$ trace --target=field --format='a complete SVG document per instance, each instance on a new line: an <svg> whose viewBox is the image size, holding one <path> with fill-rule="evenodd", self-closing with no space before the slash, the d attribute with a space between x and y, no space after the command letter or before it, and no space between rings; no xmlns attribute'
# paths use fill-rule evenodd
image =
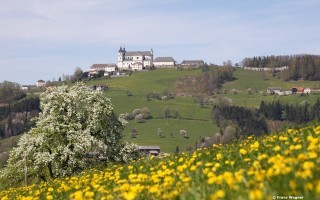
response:
<svg viewBox="0 0 320 200"><path fill-rule="evenodd" d="M109 89L105 91L106 96L110 98L115 108L116 114L125 113L131 113L134 109L148 107L154 119L148 120L144 123L136 123L134 120L130 121L124 131L125 140L133 141L140 145L159 145L162 151L168 153L174 153L177 146L179 146L180 151L184 151L186 147L190 145L194 148L196 141L200 140L200 136L210 136L218 131L217 126L212 122L211 113L211 107L205 107L201 108L192 97L178 97L168 100L159 100L155 99L147 100L145 96L150 92L158 93L162 96L163 91L167 90L173 93L175 83L178 77L196 75L201 70L194 70L158 69L158 70L142 72L133 72L132 76L103 80L91 81L86 84L91 85L99 85L101 84L109 86ZM178 119L164 119L164 112L167 108L172 112L178 112L179 116ZM139 133L138 137L133 139L129 135L132 128L136 128ZM189 134L189 139L183 138L178 132L183 129L187 130ZM165 136L160 138L157 133L158 128L161 128ZM128 90L133 95L128 97Z"/></svg>
<svg viewBox="0 0 320 200"><path fill-rule="evenodd" d="M97 85L102 84L111 87L105 93L112 101L115 106L116 113L131 113L134 109L139 108L148 107L154 119L145 122L141 124L131 121L124 131L125 139L130 140L129 134L132 128L138 129L139 133L138 137L132 140L141 145L159 145L163 152L173 153L176 147L179 146L180 150L184 150L187 145L194 146L196 141L201 136L211 136L218 131L217 126L212 122L210 105L202 108L196 103L193 97L176 97L167 101L151 99L149 102L144 95L150 92L162 94L165 89L173 93L175 84L178 77L195 75L202 72L196 69L188 70L164 69L158 69L153 71L139 72L134 72L130 77L115 78L111 79L88 82L88 85ZM260 72L245 70L237 68L234 72L235 81L225 83L221 90L226 90L228 94L219 94L215 96L225 96L233 100L235 105L250 107L258 107L262 100L270 102L279 100L285 103L290 103L297 104L306 101L313 104L320 95L309 95L301 96L300 94L284 96L274 95L262 95L266 91L267 87L280 87L284 89L289 89L295 86L310 87L318 87L319 82L302 81L290 82L286 82L268 73L263 76ZM164 117L164 111L168 108L172 111L178 111L180 119L169 119L169 124ZM190 134L190 138L186 140L180 137L179 132L182 129L186 129ZM156 134L159 127L166 133L165 138L161 138ZM252 88L253 94L248 96L247 92L247 88ZM232 89L236 89L238 93L233 95ZM169 136L172 131L174 137ZM127 96L129 91L132 96Z"/></svg>
<svg viewBox="0 0 320 200"><path fill-rule="evenodd" d="M165 149L167 153L174 153L178 145L180 151L184 151L190 145L193 149L198 141L199 142L201 136L212 135L218 131L215 125L212 121L183 120L181 119L168 119L170 120L162 119L156 119L154 120L150 120L142 124L134 122L130 123L124 132L126 141L130 141L142 145L159 145L161 149ZM137 138L131 138L130 135L131 128L136 128L139 134ZM183 129L188 130L188 134L189 138L182 137L179 132ZM164 137L158 137L158 128L161 128Z"/></svg>
<svg viewBox="0 0 320 200"><path fill-rule="evenodd" d="M13 136L9 138L7 138L0 140L0 170L3 167L6 162L9 156L9 153L8 153L17 143L20 137L19 135L17 136Z"/></svg>
<svg viewBox="0 0 320 200"><path fill-rule="evenodd" d="M237 68L234 73L235 81L224 84L222 88L228 91L227 94L223 94L223 96L228 96L226 97L231 98L236 105L250 107L258 107L262 100L269 102L276 101L278 100L284 103L290 103L297 104L301 102L306 101L312 104L320 97L320 95L306 95L302 96L299 94L285 96L273 95L268 95L264 96L263 93L266 93L268 87L280 87L285 90L289 90L293 87L300 87L319 88L320 82L318 81L292 81L286 82L276 76L273 76L267 72L263 77L262 72L252 71ZM253 93L252 95L248 95L247 88L251 88ZM236 89L238 92L238 94L232 94L232 89Z"/></svg>
<svg viewBox="0 0 320 200"><path fill-rule="evenodd" d="M113 103L117 114L124 113L131 113L134 109L148 107L154 119L148 120L144 123L137 123L133 120L129 121L128 125L124 130L125 140L132 140L141 145L159 145L163 152L173 153L178 145L181 152L190 146L194 147L200 136L211 136L218 131L218 127L212 122L210 105L200 107L193 97L189 96L183 97L178 97L168 100L146 99L146 94L152 92L161 94L166 90L174 94L176 78L187 76L193 76L202 72L198 69L185 70L169 69L157 69L157 70L141 72L133 72L131 76L116 78L87 81L87 85L105 85L110 87L104 93ZM223 84L222 89L226 91L226 94L217 94L214 96L225 96L231 99L235 105L250 107L258 107L262 100L270 102L275 100L279 100L285 103L290 103L297 104L306 101L313 104L320 95L308 95L302 96L298 94L286 96L272 95L262 95L266 91L267 87L281 87L285 90L295 86L312 87L320 87L320 82L301 81L289 82L285 82L275 76L268 73L262 76L261 72L250 71L237 68L234 72L235 81ZM164 113L166 109L179 114L178 119L164 119ZM132 139L128 136L132 128L136 128L139 133L138 138ZM186 129L189 133L189 139L182 138L179 134L180 129ZM161 138L157 135L158 128L162 128L165 137ZM253 93L248 96L247 89L252 88ZM232 89L237 89L237 94L231 93ZM0 150L3 149L3 141L0 145ZM0 163L4 160L0 158Z"/></svg>
<svg viewBox="0 0 320 200"><path fill-rule="evenodd" d="M157 70L141 72L133 72L131 76L118 78L96 80L88 81L87 85L106 85L110 88L104 92L106 96L110 98L115 108L116 114L125 113L131 113L134 109L139 108L148 107L152 115L153 119L140 124L132 120L124 130L125 140L131 140L129 134L132 128L136 128L139 132L138 138L131 139L141 145L160 145L161 151L169 153L173 153L178 145L181 152L189 145L194 146L200 136L211 136L218 131L217 126L212 122L210 106L200 107L195 101L193 97L176 97L173 99L167 100L146 99L146 94L152 92L158 93L162 96L164 89L174 93L176 79L183 76L191 76L201 73L201 70L195 69L187 70L165 69L157 69ZM281 87L285 90L295 86L312 87L319 87L320 82L301 81L291 82L285 82L275 76L268 73L264 75L260 72L250 71L237 68L234 72L235 81L225 83L221 89L227 92L226 94L218 94L214 96L225 96L233 100L235 105L250 107L258 107L262 100L270 102L275 100L279 100L285 103L292 103L297 104L306 101L313 104L320 95L308 95L302 96L298 94L286 96L272 95L262 95L266 91L267 87ZM164 112L166 109L179 114L178 119L164 119ZM180 137L179 132L182 128L189 132L190 138L186 139ZM157 134L158 128L161 128L165 134L165 138L160 138ZM252 88L253 94L248 96L247 92L247 88ZM233 95L232 89L236 89L238 93ZM173 137L170 136L172 131Z"/></svg>
<svg viewBox="0 0 320 200"><path fill-rule="evenodd" d="M298 130L289 129L285 132L259 137L250 136L241 142L220 146L215 145L207 149L199 149L191 153L184 153L173 155L163 159L148 157L129 164L122 164L102 167L102 169L92 169L75 176L58 179L52 181L4 191L0 191L0 200L17 199L78 199L85 199L89 200L100 199L124 199L128 200L139 199L240 199L258 200L263 199L320 199L320 161L319 157L320 149L319 142L320 126L316 125Z"/></svg>

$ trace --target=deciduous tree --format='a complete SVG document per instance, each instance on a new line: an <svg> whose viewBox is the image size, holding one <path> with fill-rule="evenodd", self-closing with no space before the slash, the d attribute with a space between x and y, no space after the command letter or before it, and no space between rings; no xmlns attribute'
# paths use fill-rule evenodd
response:
<svg viewBox="0 0 320 200"><path fill-rule="evenodd" d="M41 178L46 180L57 177L69 175L86 167L89 162L85 158L85 154L91 151L99 152L99 156L109 160L120 160L126 156L122 153L133 148L127 148L120 140L122 137L121 132L125 121L117 118L113 111L114 109L111 101L100 92L91 90L82 83L78 83L71 87L63 86L49 89L41 95L41 112L36 122L36 126L27 133L22 136L17 146L10 154L7 167L0 174L0 182L9 184L21 182L24 170L24 158L27 157L27 163L29 176Z"/></svg>

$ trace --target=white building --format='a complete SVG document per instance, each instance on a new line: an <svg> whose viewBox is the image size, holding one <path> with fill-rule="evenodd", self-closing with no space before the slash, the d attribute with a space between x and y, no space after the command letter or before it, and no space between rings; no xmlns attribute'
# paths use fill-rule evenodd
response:
<svg viewBox="0 0 320 200"><path fill-rule="evenodd" d="M126 51L125 48L120 47L119 51L118 52L118 65L119 69L124 70L122 69L129 70L141 70L147 67L149 67L153 66L153 52L152 48L151 51Z"/></svg>
<svg viewBox="0 0 320 200"><path fill-rule="evenodd" d="M36 82L36 86L39 87L44 87L46 84L47 83L43 80L39 80Z"/></svg>
<svg viewBox="0 0 320 200"><path fill-rule="evenodd" d="M110 73L114 73L112 72L118 71L116 64L108 64L105 68L105 72Z"/></svg>
<svg viewBox="0 0 320 200"><path fill-rule="evenodd" d="M21 90L29 90L31 87L31 85L21 85Z"/></svg>
<svg viewBox="0 0 320 200"><path fill-rule="evenodd" d="M158 57L154 59L154 63L153 61L155 67L162 68L171 68L175 67L175 60L171 57Z"/></svg>
<svg viewBox="0 0 320 200"><path fill-rule="evenodd" d="M203 60L184 60L181 62L181 66L186 67L199 67L204 65L205 64Z"/></svg>
<svg viewBox="0 0 320 200"><path fill-rule="evenodd" d="M310 94L311 93L311 89L309 88L305 88L304 91L305 94Z"/></svg>
<svg viewBox="0 0 320 200"><path fill-rule="evenodd" d="M95 74L99 74L99 73L101 70L104 74L104 76L110 75L108 74L116 71L117 71L117 67L116 64L110 63L112 64L93 64L90 68L89 70L89 74L87 74L91 77L95 75Z"/></svg>
<svg viewBox="0 0 320 200"><path fill-rule="evenodd" d="M281 94L282 90L282 88L278 87L268 87L267 89L267 93L270 94Z"/></svg>
<svg viewBox="0 0 320 200"><path fill-rule="evenodd" d="M243 68L247 70L260 71L273 71L273 70L277 71L281 71L285 70L289 68L288 66L284 66L282 67L278 67L274 68L264 67L259 68L253 67L245 67Z"/></svg>

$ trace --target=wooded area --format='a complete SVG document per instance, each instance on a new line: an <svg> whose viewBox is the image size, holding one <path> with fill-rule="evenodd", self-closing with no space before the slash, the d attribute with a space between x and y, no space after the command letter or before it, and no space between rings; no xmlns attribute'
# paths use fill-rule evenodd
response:
<svg viewBox="0 0 320 200"><path fill-rule="evenodd" d="M320 55L310 55L304 54L302 55L280 56L260 56L251 58L247 58L243 59L242 64L243 67L260 68L278 68L288 66L288 70L284 70L280 72L282 79L286 81L293 80L300 80L298 79L307 80L312 80L310 81L320 80ZM277 71L273 71L274 74Z"/></svg>
<svg viewBox="0 0 320 200"><path fill-rule="evenodd" d="M222 85L225 81L232 81L233 79L233 73L234 69L231 67L216 67L208 68L204 67L202 73L198 75L178 78L175 85L175 92L177 93L192 94L204 93L208 95L212 95L212 94L220 89Z"/></svg>
<svg viewBox="0 0 320 200"><path fill-rule="evenodd" d="M0 139L11 136L20 134L30 129L35 123L30 120L37 116L40 110L40 101L38 97L34 95L27 96L25 92L21 90L19 84L6 81L2 82L4 83L0 83Z"/></svg>

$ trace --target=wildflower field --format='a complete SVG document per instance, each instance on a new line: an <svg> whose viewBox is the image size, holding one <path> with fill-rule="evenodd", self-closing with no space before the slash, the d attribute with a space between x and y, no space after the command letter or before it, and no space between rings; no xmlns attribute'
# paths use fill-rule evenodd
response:
<svg viewBox="0 0 320 200"><path fill-rule="evenodd" d="M53 181L21 188L14 188L0 192L0 199L120 199L282 199L320 199L320 147L319 139L320 131L320 125L297 130L289 129L285 132L258 137L251 136L240 142L227 145L215 145L211 148L201 149L191 153L183 153L160 159L153 157L147 158L125 165L114 165L101 170L94 169L86 171L76 176L53 180Z"/></svg>

